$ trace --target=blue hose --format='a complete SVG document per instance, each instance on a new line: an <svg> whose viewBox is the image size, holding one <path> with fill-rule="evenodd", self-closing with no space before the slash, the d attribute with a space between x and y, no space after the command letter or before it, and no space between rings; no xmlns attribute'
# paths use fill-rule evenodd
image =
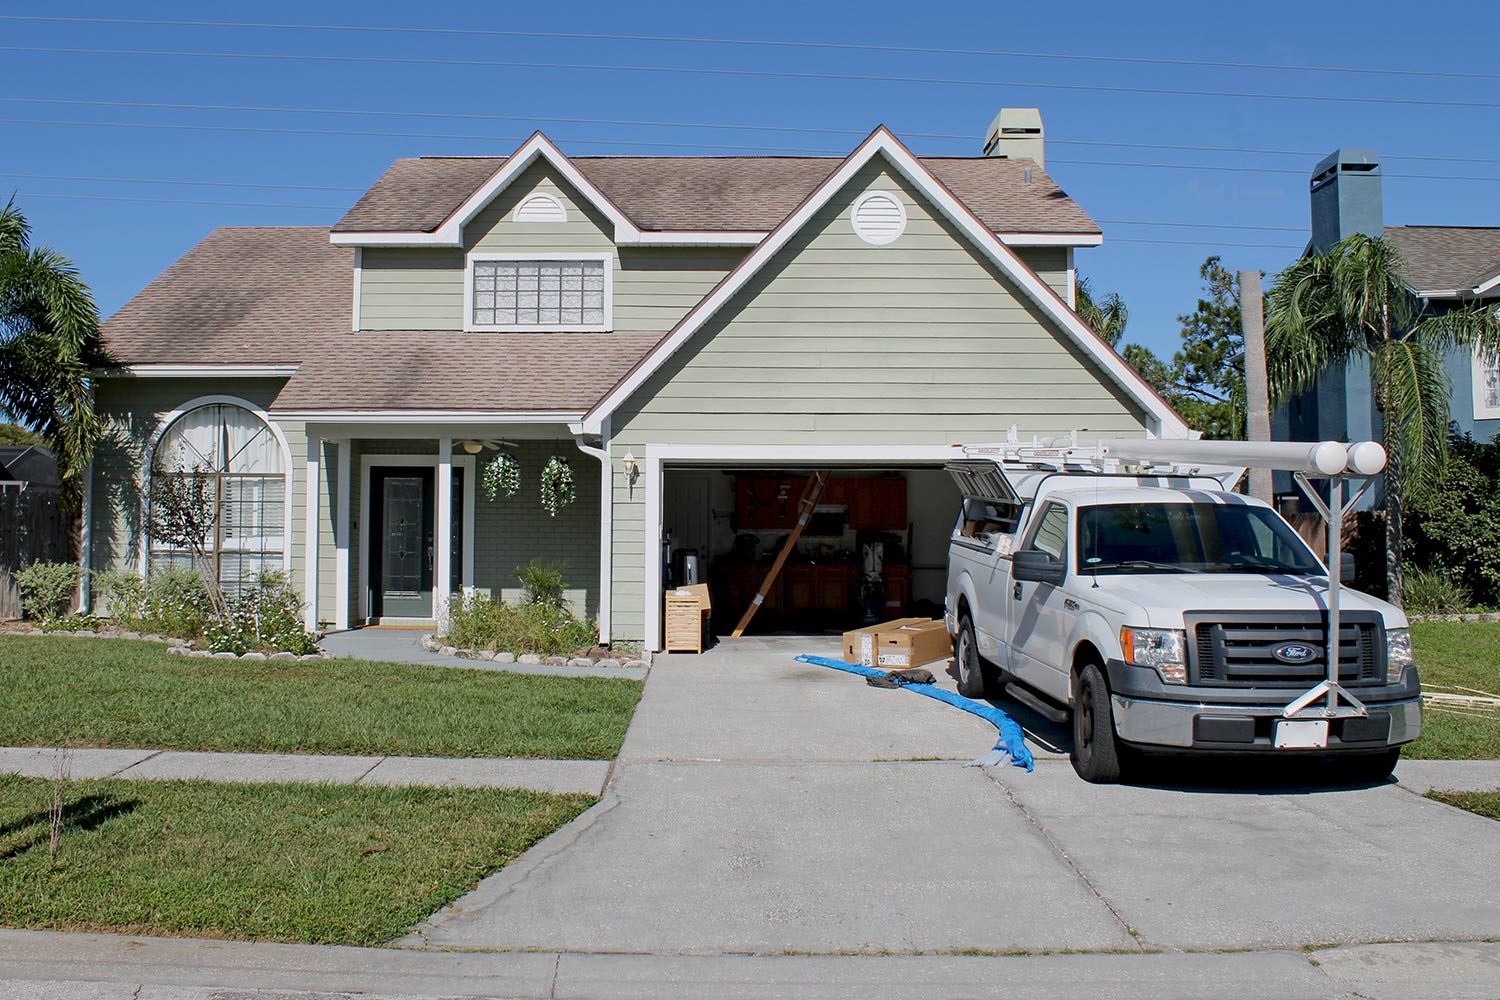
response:
<svg viewBox="0 0 1500 1000"><path fill-rule="evenodd" d="M977 760L975 764L997 764L1009 760L1012 764L1029 772L1034 769L1034 759L1025 744L1024 734L1020 726L1004 712L986 703L970 699L930 684L912 684L895 675L870 667L819 656L800 655L794 658L799 662L824 666L867 677L889 678L906 690L943 702L986 720L996 727L1000 736L993 751Z"/></svg>

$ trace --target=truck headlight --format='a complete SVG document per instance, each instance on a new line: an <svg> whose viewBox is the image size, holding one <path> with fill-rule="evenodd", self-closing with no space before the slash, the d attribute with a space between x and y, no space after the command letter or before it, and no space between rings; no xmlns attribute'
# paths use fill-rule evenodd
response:
<svg viewBox="0 0 1500 1000"><path fill-rule="evenodd" d="M1187 680L1186 649L1185 631L1175 630L1121 627L1120 638L1124 659L1127 663L1155 669L1165 684L1185 684Z"/></svg>
<svg viewBox="0 0 1500 1000"><path fill-rule="evenodd" d="M1387 669L1387 683L1393 684L1399 683L1403 671L1414 664L1414 651L1410 628L1393 628L1386 631Z"/></svg>

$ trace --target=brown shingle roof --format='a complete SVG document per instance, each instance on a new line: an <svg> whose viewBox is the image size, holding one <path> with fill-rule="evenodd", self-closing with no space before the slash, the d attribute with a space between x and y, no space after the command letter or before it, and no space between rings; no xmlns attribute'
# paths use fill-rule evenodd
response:
<svg viewBox="0 0 1500 1000"><path fill-rule="evenodd" d="M573 157L569 160L638 226L645 230L770 231L843 161L839 158L749 157ZM982 158L925 158L923 162L994 232L1099 233L1097 225L1056 183L1029 160ZM423 158L397 160L334 227L334 232L432 232L505 161L501 158ZM1025 182L1026 168L1033 170L1031 184Z"/></svg>
<svg viewBox="0 0 1500 1000"><path fill-rule="evenodd" d="M1391 226L1385 228L1386 238L1396 245L1406 259L1409 280L1419 292L1466 290L1474 288L1500 273L1500 227Z"/></svg>
<svg viewBox="0 0 1500 1000"><path fill-rule="evenodd" d="M329 245L327 229L317 227L217 228L103 324L105 343L126 364L296 364L300 366L275 399L272 410L379 409L582 410L596 402L660 337L656 334L489 334L430 331L351 332L353 251Z"/></svg>

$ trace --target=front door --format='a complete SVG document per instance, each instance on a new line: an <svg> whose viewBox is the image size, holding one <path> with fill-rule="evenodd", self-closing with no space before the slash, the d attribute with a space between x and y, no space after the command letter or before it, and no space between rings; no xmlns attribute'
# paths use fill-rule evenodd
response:
<svg viewBox="0 0 1500 1000"><path fill-rule="evenodd" d="M428 467L376 467L371 469L372 524L370 533L371 613L374 618L391 617L428 619L433 617L434 529L434 491L435 469Z"/></svg>

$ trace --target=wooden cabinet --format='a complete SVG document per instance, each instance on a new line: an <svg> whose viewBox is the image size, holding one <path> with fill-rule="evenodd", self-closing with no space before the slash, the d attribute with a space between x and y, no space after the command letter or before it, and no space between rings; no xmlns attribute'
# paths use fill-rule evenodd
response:
<svg viewBox="0 0 1500 1000"><path fill-rule="evenodd" d="M817 596L818 590L817 567L809 565L789 565L783 569L784 585L784 603L786 608L792 611L812 610L818 607Z"/></svg>
<svg viewBox="0 0 1500 1000"><path fill-rule="evenodd" d="M815 590L815 605L819 611L846 612L850 605L852 567L846 565L814 566Z"/></svg>
<svg viewBox="0 0 1500 1000"><path fill-rule="evenodd" d="M851 481L850 500L850 527L855 530L901 531L907 529L907 481L902 477L866 478Z"/></svg>
<svg viewBox="0 0 1500 1000"><path fill-rule="evenodd" d="M736 510L738 530L771 529L790 529L796 520L798 502L806 483L804 478L791 477L741 476L736 479Z"/></svg>
<svg viewBox="0 0 1500 1000"><path fill-rule="evenodd" d="M910 590L909 567L905 565L887 565L883 567L884 587L884 604L882 614L886 619L905 616L910 600Z"/></svg>

